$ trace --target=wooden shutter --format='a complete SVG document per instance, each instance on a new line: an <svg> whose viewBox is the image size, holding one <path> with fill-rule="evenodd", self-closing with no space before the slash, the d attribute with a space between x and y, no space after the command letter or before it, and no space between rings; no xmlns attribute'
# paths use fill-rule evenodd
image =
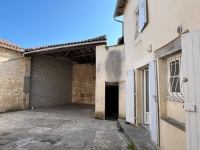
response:
<svg viewBox="0 0 200 150"><path fill-rule="evenodd" d="M187 78L188 80L187 82L183 82L184 96L185 97L184 102L185 114L186 134L186 145L188 150L200 150L200 59L200 30L198 30L182 35L181 39L182 47L182 62L183 78Z"/></svg>
<svg viewBox="0 0 200 150"><path fill-rule="evenodd" d="M157 99L156 84L157 86L156 81L156 70L155 61L151 61L149 64L149 96L150 112L150 123L151 135L151 139L154 143L159 144L158 135L159 137L158 126L158 106Z"/></svg>
<svg viewBox="0 0 200 150"><path fill-rule="evenodd" d="M134 124L135 124L135 108L134 93L134 70L129 70L128 72L127 70L126 83L126 121L131 123Z"/></svg>
<svg viewBox="0 0 200 150"><path fill-rule="evenodd" d="M147 22L147 9L146 0L139 0L139 32L141 32L144 28Z"/></svg>

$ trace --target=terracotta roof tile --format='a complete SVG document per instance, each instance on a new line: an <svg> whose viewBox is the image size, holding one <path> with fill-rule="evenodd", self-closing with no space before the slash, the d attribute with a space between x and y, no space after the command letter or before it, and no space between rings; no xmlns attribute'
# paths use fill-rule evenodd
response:
<svg viewBox="0 0 200 150"><path fill-rule="evenodd" d="M6 47L18 50L22 50L22 48L21 47L10 42L2 39L0 39L0 46L6 46Z"/></svg>
<svg viewBox="0 0 200 150"><path fill-rule="evenodd" d="M106 41L107 40L106 35L102 35L104 36L101 36L94 38L82 41L74 42L59 44L57 44L44 46L32 48L26 48L25 51L31 51L43 49L48 48L57 47L66 45L70 45L79 44L93 42Z"/></svg>

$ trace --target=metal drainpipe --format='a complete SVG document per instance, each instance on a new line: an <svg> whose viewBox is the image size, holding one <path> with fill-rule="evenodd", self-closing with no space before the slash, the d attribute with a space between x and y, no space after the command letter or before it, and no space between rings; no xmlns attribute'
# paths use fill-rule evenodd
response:
<svg viewBox="0 0 200 150"><path fill-rule="evenodd" d="M117 23L118 22L122 23L122 35L124 38L124 22L116 19L116 17L114 17L114 19Z"/></svg>

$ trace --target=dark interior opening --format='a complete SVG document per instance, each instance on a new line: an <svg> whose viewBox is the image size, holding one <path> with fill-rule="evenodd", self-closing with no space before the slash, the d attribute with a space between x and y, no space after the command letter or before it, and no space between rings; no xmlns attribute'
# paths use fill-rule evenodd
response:
<svg viewBox="0 0 200 150"><path fill-rule="evenodd" d="M118 119L119 105L119 92L118 83L109 83L111 84L106 84L105 91L105 119L108 120L116 120Z"/></svg>

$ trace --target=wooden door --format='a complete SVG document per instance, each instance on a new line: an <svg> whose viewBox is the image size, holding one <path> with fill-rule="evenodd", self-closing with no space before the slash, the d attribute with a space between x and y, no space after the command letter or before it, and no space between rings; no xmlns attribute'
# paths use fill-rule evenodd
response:
<svg viewBox="0 0 200 150"><path fill-rule="evenodd" d="M126 121L131 123L134 124L135 124L135 107L134 92L134 70L129 70L128 72L127 70L126 83Z"/></svg>
<svg viewBox="0 0 200 150"><path fill-rule="evenodd" d="M159 119L158 118L158 104L156 88L157 90L156 82L157 84L156 77L156 70L155 61L151 61L149 64L149 95L150 111L150 125L151 135L151 139L154 143L159 145L159 138L158 123Z"/></svg>
<svg viewBox="0 0 200 150"><path fill-rule="evenodd" d="M200 30L197 30L192 32L182 35L181 39L182 47L182 59L183 77L184 97L185 118L186 130L186 142L187 150L200 150Z"/></svg>

